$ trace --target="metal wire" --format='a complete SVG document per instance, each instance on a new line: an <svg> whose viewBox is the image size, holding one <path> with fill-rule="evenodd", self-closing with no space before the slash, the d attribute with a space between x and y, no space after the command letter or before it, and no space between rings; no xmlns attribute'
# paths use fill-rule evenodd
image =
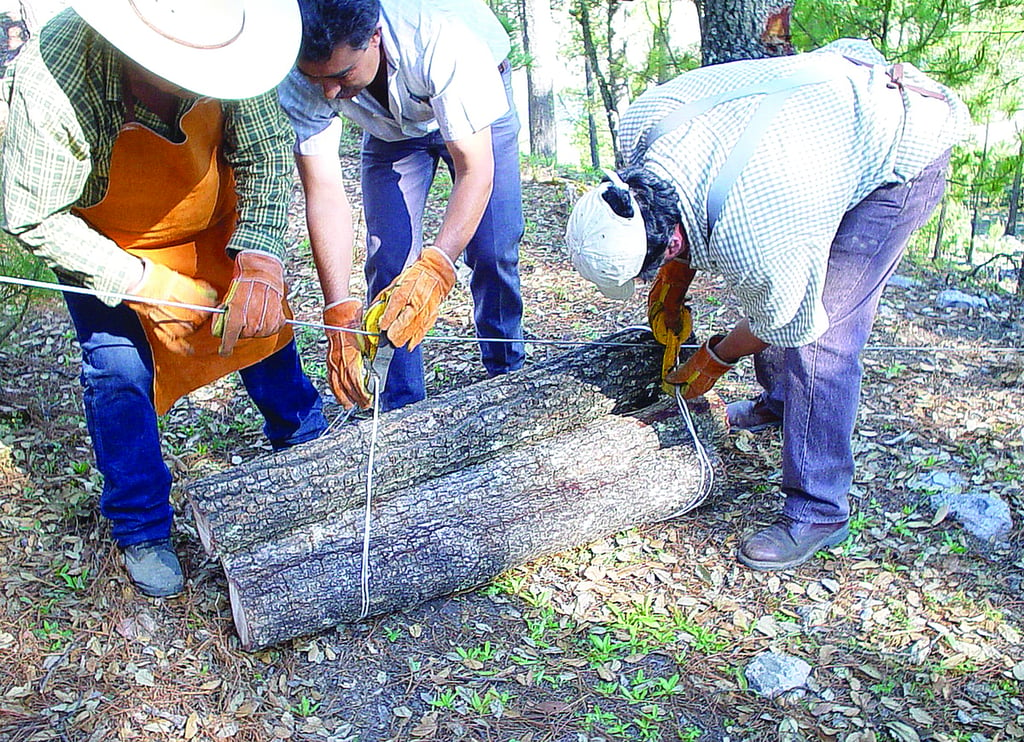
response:
<svg viewBox="0 0 1024 742"><path fill-rule="evenodd" d="M370 572L369 551L371 532L371 513L373 476L379 427L380 407L380 394L384 381L375 372L371 377L373 385L373 408L371 434L369 448L367 456L367 468L364 511L363 538L362 550L360 584L361 588L361 603L360 620L364 619L369 615L370 605Z"/></svg>
<svg viewBox="0 0 1024 742"><path fill-rule="evenodd" d="M170 306L221 315L225 311L218 307L201 306L112 292L101 292L86 288L38 281L0 274L0 283L20 285L34 288L88 295L96 297L111 297L149 304ZM536 345L566 346L647 347L651 343L590 340L562 340L542 338L503 338L427 335L422 342L480 343L528 343ZM1023 353L1024 348L1011 346L1003 347L908 346L875 346L865 346L864 351L887 352L949 352L953 353L1000 352ZM285 323L293 326L344 332L358 335L371 336L376 334L364 330L323 324L315 322L290 319ZM700 344L683 344L680 349L698 349ZM646 326L638 325L627 329L647 329Z"/></svg>

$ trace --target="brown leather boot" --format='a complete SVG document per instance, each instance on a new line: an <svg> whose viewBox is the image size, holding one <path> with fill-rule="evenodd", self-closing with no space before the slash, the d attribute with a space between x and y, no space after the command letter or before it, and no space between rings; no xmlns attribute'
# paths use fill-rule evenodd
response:
<svg viewBox="0 0 1024 742"><path fill-rule="evenodd" d="M849 535L848 521L822 524L798 522L784 516L769 527L753 534L741 543L737 552L737 559L743 564L753 569L763 571L783 570L795 567L809 560L818 550L841 544Z"/></svg>

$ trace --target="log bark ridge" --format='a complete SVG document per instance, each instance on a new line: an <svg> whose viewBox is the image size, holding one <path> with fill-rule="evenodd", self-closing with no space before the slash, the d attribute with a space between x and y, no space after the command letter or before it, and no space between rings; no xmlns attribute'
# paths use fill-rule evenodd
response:
<svg viewBox="0 0 1024 742"><path fill-rule="evenodd" d="M588 346L545 365L463 388L381 416L370 519L369 570L362 569L367 421L332 432L320 439L196 482L186 489L207 548L217 552L227 577L235 622L243 647L253 650L349 621L410 607L429 599L483 584L508 568L641 523L662 520L696 506L707 493L693 443L673 399L658 398L661 349L646 332L634 331L612 338L629 346Z"/></svg>

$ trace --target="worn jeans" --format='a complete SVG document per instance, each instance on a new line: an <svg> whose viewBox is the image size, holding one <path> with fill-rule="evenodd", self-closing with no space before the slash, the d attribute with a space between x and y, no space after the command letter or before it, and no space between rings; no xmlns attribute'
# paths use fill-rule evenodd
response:
<svg viewBox="0 0 1024 742"><path fill-rule="evenodd" d="M173 514L169 499L172 477L162 457L156 414L152 399L153 367L149 345L135 311L122 304L110 307L90 296L68 293L64 294L82 351L82 382L87 425L94 448L97 467L105 479L100 499L100 512L112 522L112 536L121 547L170 536ZM265 418L264 433L276 450L317 438L327 427L320 396L302 370L294 341L270 357L239 372L246 390Z"/></svg>
<svg viewBox="0 0 1024 742"><path fill-rule="evenodd" d="M426 200L439 163L443 159L454 179L454 162L439 132L427 136L391 142L364 135L361 159L361 179L368 245L365 272L370 300L418 258L423 246L423 218ZM522 302L518 269L519 243L524 230L519 163L518 136L520 125L512 99L509 70L503 74L510 110L491 125L494 173L492 195L477 229L462 256L472 272L470 280L477 337L522 340ZM421 346L412 351L397 349L391 362L381 398L382 409L391 410L426 398ZM525 354L522 342L481 342L480 346L483 365L490 376L515 371L523 365Z"/></svg>
<svg viewBox="0 0 1024 742"><path fill-rule="evenodd" d="M829 329L813 343L795 348L770 347L754 357L756 380L765 390L755 404L783 418L782 490L785 495L784 515L800 522L835 523L847 520L850 514L849 492L854 472L852 437L857 415L863 369L859 358L868 338L883 289L896 268L912 233L925 223L944 193L949 154L943 155L909 183L880 186L846 214L832 243L822 298L829 320Z"/></svg>

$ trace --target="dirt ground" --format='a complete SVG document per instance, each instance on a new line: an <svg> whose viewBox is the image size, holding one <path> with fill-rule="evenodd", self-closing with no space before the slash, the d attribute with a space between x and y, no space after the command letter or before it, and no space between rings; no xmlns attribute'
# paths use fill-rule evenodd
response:
<svg viewBox="0 0 1024 742"><path fill-rule="evenodd" d="M95 470L81 408L77 346L59 299L40 300L0 356L0 742L141 740L264 741L498 740L573 742L608 740L993 740L1024 739L1024 617L1022 544L1024 439L1021 305L1006 294L992 294L988 309L937 309L935 299L948 277L903 265L918 285L887 288L865 365L864 398L855 440L858 458L851 540L793 572L766 575L741 568L733 557L739 535L771 520L779 507L779 432L733 433L718 446L725 467L715 493L701 508L672 521L632 529L507 572L482 589L255 653L242 652L234 633L223 573L203 553L186 504L176 491L176 539L189 577L186 593L172 600L143 599L130 587L96 506L102 479ZM575 276L562 253L561 232L576 185L553 172L526 174L527 233L521 248L527 335L567 345L532 344L530 364L644 318L641 296L621 305L604 299ZM236 380L227 378L181 401L162 421L167 456L179 484L266 453L259 418ZM1002 543L980 544L914 484L928 472L958 473L971 488L1000 496L1013 513L1014 529ZM743 668L766 649L801 657L814 668L806 686L769 701L749 689ZM476 382L484 376L473 343L426 345L431 394ZM296 317L318 322L321 303L295 194L295 245L288 269ZM702 275L693 289L697 332L703 337L727 328L737 313L723 285ZM471 299L460 285L443 308L444 334L471 333ZM316 330L298 332L303 362L326 398L323 339ZM725 401L752 395L756 387L748 360L716 388Z"/></svg>

